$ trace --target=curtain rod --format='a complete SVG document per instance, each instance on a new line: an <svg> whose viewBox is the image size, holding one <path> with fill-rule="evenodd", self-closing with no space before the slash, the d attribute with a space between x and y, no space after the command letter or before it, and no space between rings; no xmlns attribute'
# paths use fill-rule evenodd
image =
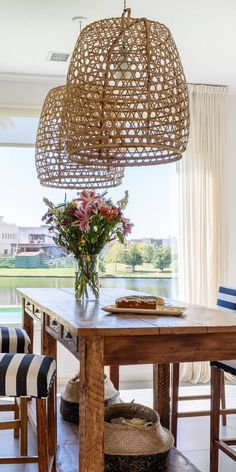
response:
<svg viewBox="0 0 236 472"><path fill-rule="evenodd" d="M226 85L213 84L201 83L190 83L192 82L188 83L188 85L202 85L207 86L222 87L229 87Z"/></svg>

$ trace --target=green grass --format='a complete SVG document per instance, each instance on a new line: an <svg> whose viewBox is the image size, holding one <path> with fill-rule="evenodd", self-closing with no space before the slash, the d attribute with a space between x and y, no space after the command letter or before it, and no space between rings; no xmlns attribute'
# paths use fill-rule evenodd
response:
<svg viewBox="0 0 236 472"><path fill-rule="evenodd" d="M106 277L144 277L142 278L151 277L165 278L168 277L176 277L176 274L169 271L159 272L156 268L155 270L151 264L144 264L141 266L137 266L135 272L133 272L129 269L126 268L125 264L117 263L118 264L110 263L106 263L106 272L99 275ZM74 268L41 268L35 269L29 268L0 268L0 277L67 277L74 277Z"/></svg>
<svg viewBox="0 0 236 472"><path fill-rule="evenodd" d="M157 269L153 268L153 264L144 264L141 266L136 266L134 273L130 268L128 269L127 269L125 264L119 263L113 264L115 263L107 263L106 266L106 272L103 276L124 277L144 277L142 278L151 277L165 278L168 277L175 277L178 275L168 270L163 271L165 272L161 272Z"/></svg>
<svg viewBox="0 0 236 472"><path fill-rule="evenodd" d="M73 277L74 275L74 269L72 268L38 268L34 269L30 268L0 268L0 276L19 277L57 277L55 276L62 277Z"/></svg>

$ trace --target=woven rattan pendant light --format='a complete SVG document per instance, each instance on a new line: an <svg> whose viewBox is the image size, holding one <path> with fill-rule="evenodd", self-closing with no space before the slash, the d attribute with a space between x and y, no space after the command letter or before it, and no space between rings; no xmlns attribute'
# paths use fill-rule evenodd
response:
<svg viewBox="0 0 236 472"><path fill-rule="evenodd" d="M138 19L130 17L130 9L126 9L122 17L102 20L91 24L84 28L76 44L68 70L67 82L69 86L65 109L65 118L64 122L67 138L67 149L70 159L75 162L88 165L125 166L150 165L172 162L180 159L186 148L189 132L189 110L187 85L177 48L168 28L161 23L143 18Z"/></svg>
<svg viewBox="0 0 236 472"><path fill-rule="evenodd" d="M76 189L107 188L121 185L124 172L122 168L108 168L104 166L85 166L76 164L68 160L65 144L65 137L63 123L63 115L64 103L67 91L67 86L60 86L50 90L45 100L42 110L37 134L35 159L36 163L37 174L41 184L45 186L68 189L71 188Z"/></svg>

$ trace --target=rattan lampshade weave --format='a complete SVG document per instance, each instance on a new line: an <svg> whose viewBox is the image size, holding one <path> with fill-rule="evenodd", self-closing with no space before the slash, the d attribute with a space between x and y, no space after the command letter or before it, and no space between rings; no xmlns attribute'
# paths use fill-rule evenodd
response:
<svg viewBox="0 0 236 472"><path fill-rule="evenodd" d="M76 44L68 70L67 84L70 85L65 106L65 125L67 137L67 151L71 160L88 165L102 163L107 166L131 166L157 164L172 162L179 160L186 148L189 132L189 110L187 85L177 48L168 28L160 23L142 18L138 19L130 17L130 9L127 17L106 19L88 25L82 32Z"/></svg>
<svg viewBox="0 0 236 472"><path fill-rule="evenodd" d="M102 165L92 166L87 166L79 165L68 160L68 156L65 143L65 132L63 124L63 117L64 101L66 96L67 90L66 86L61 86L50 90L45 100L42 110L37 134L35 159L36 163L37 174L41 184L50 187L62 188L66 189L71 188L75 189L106 188L117 186L121 184L124 173L123 168L108 168Z"/></svg>

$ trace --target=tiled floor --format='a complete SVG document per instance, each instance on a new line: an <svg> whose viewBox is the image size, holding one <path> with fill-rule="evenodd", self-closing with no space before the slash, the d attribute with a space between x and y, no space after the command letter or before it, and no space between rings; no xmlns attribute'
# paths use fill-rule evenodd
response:
<svg viewBox="0 0 236 472"><path fill-rule="evenodd" d="M201 472L209 472L209 417L196 417L194 418L183 418L179 420L178 439L178 449L196 465ZM121 396L124 401L130 401L134 399L136 402L145 404L149 406L152 406L152 392L149 388L145 390L128 390L122 391ZM5 454L14 454L17 449L17 440L13 439L12 431L0 431L0 455ZM38 467L34 464L25 465L0 465L0 472L36 472ZM222 435L226 435L232 437L236 437L236 415L229 415L227 419L227 426L222 429ZM236 464L222 453L220 460L220 467L219 472L236 472ZM236 407L236 385L231 385L226 387L227 391L227 407ZM202 393L206 394L208 390L208 386L204 386L188 387L181 387L181 394L198 394ZM34 433L30 430L29 437L29 444L30 452L35 453L36 443ZM191 410L208 407L208 401L202 401L200 402L191 402ZM187 410L190 402L186 402L180 406L182 410ZM3 418L3 413L0 417Z"/></svg>

